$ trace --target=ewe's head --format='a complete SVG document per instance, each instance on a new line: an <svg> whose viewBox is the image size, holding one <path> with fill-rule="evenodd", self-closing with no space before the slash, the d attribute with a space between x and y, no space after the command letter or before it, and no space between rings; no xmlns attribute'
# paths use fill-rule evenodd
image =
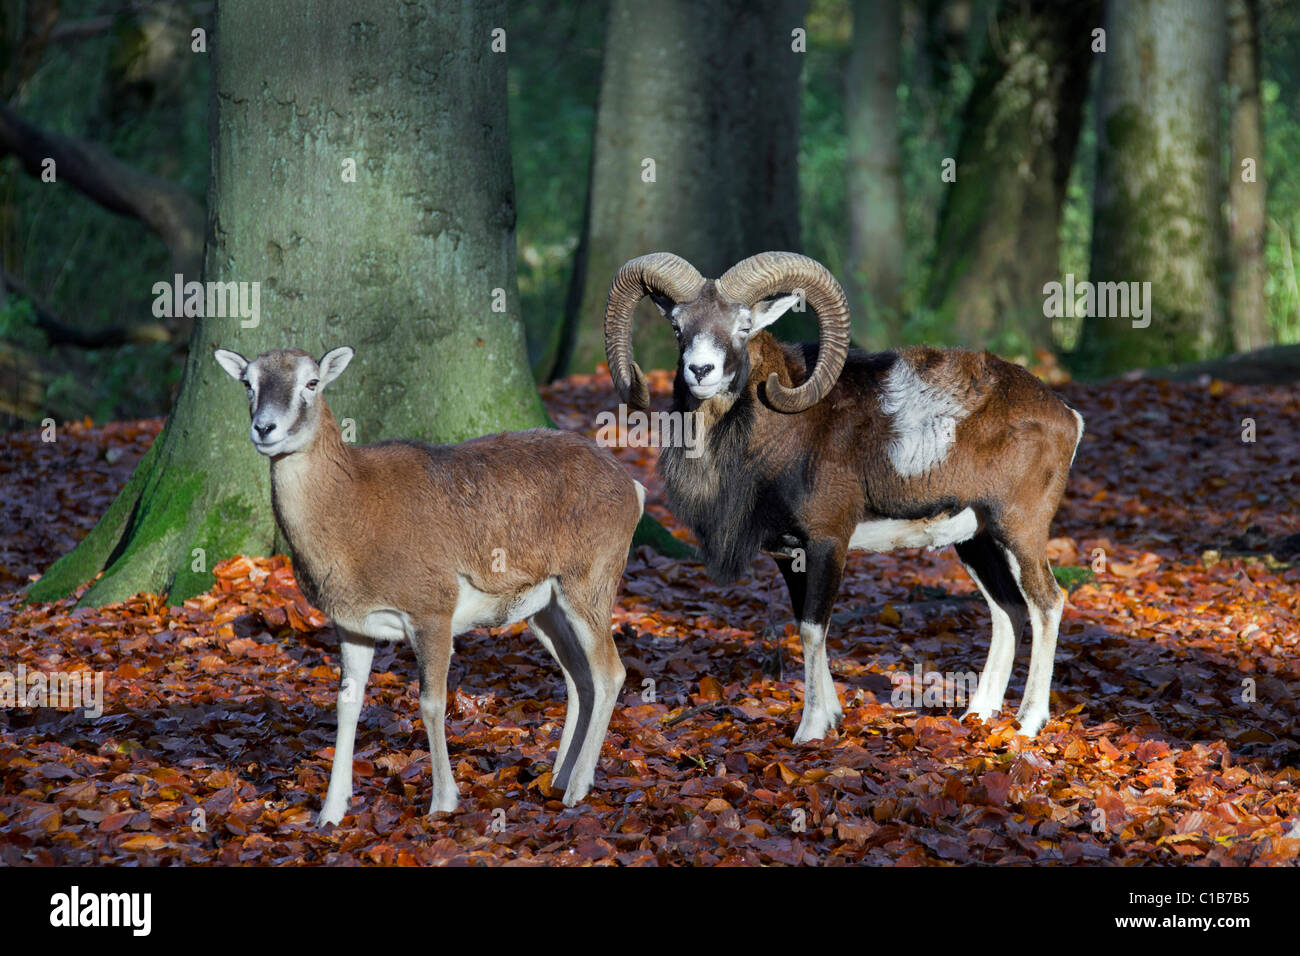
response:
<svg viewBox="0 0 1300 956"><path fill-rule="evenodd" d="M747 385L750 371L746 342L801 300L798 294L773 295L801 291L819 318L821 345L817 364L803 384L787 389L772 374L766 384L766 400L780 412L799 413L819 401L835 383L846 359L849 337L849 312L844 292L829 271L812 259L794 253L768 252L749 257L731 268L718 281L706 280L688 262L670 253L654 253L629 261L618 271L610 290L605 319L605 341L611 375L624 401L642 409L648 406L647 382L631 355L631 317L638 300L649 295L661 313L672 322L679 349L679 376L697 401L738 393Z"/></svg>
<svg viewBox="0 0 1300 956"><path fill-rule="evenodd" d="M278 349L265 352L251 361L231 350L215 349L214 358L230 376L245 386L249 401L251 423L250 437L255 448L264 455L271 456L290 454L309 446L314 438L320 417L320 391L341 374L353 357L353 350L345 346L329 351L317 362L307 353L297 349Z"/></svg>

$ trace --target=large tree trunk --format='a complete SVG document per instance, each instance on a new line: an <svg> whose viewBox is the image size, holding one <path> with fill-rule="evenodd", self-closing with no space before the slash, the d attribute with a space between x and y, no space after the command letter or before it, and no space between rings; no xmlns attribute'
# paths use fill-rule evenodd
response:
<svg viewBox="0 0 1300 956"><path fill-rule="evenodd" d="M1224 0L1111 0L1106 13L1107 54L1103 57L1097 108L1098 163L1089 279L1094 282L1150 282L1150 313L1135 328L1130 317L1085 317L1078 366L1090 375L1202 359L1221 353L1229 343L1218 279L1222 261L1220 86L1224 74Z"/></svg>
<svg viewBox="0 0 1300 956"><path fill-rule="evenodd" d="M797 157L799 134L799 79L803 54L792 50L792 30L802 26L806 0L720 0L706 4L674 0L648 5L630 0L614 0L610 9L588 199L588 215L569 297L568 371L588 371L605 358L601 321L610 280L626 259L653 251L672 251L686 258L708 276L717 276L740 258L769 249L799 248ZM633 342L639 361L647 368L675 366L678 356L666 323L645 320L654 310L643 305ZM817 335L810 312L795 316L798 336ZM646 160L653 161L654 182L645 181Z"/></svg>
<svg viewBox="0 0 1300 956"><path fill-rule="evenodd" d="M1043 284L1059 279L1059 230L1062 206L1079 134L1091 60L1090 33L1100 20L1101 0L1086 0L1064 5L1048 0L1003 3L976 75L975 85L967 102L956 160L956 182L950 184L941 216L931 283L930 303L959 344L1015 351L1051 346L1050 320L1044 315Z"/></svg>
<svg viewBox="0 0 1300 956"><path fill-rule="evenodd" d="M1262 107L1260 88L1258 0L1226 0L1229 27L1227 73L1230 102L1229 235L1229 307L1235 348L1243 352L1270 344L1273 338L1265 307L1266 180L1265 176Z"/></svg>
<svg viewBox="0 0 1300 956"><path fill-rule="evenodd" d="M905 241L901 147L897 113L897 97L902 41L900 0L853 0L853 37L846 79L847 185L850 227L847 279L852 308L854 340L867 348L882 348L900 343Z"/></svg>
<svg viewBox="0 0 1300 956"><path fill-rule="evenodd" d="M489 51L490 31L505 22L504 3L362 0L327 8L308 0L283 0L275 4L223 2L217 11L210 230L205 271L209 280L261 282L261 324L245 329L237 317L197 320L178 398L167 425L113 506L87 538L28 590L35 600L61 597L104 570L82 601L97 606L143 591L168 594L173 604L210 586L212 564L234 553L267 554L275 545L267 463L250 446L245 398L210 356L215 345L253 355L272 347L297 346L319 355L332 346L352 344L358 355L331 401L338 419L353 419L360 443L398 436L444 441L547 423L527 366L515 284L514 207L506 119L506 57ZM343 181L346 160L355 160L356 182ZM339 82L338 64L346 64L347 82Z"/></svg>

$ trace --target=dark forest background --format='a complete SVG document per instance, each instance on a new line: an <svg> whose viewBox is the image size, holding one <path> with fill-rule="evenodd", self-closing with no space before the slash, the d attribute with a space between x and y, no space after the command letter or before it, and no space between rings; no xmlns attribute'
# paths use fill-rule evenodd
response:
<svg viewBox="0 0 1300 956"><path fill-rule="evenodd" d="M537 0L508 4L509 126L516 201L519 296L533 373L538 382L591 369L600 358L599 315L611 271L627 257L659 247L681 252L711 275L758 248L795 248L822 261L852 289L858 343L875 349L919 341L980 347L1061 365L1084 379L1300 341L1295 243L1300 242L1300 123L1292 107L1300 93L1300 5L1279 0L1158 0L1061 4L1031 0L914 0L733 3L739 28L722 16L703 18L600 0ZM185 258L184 239L109 210L116 190L165 185L181 219L203 209L209 180L209 59L191 51L191 28L213 22L212 3L107 3L102 0L3 0L0 4L0 153L0 382L0 412L11 427L88 415L98 420L166 414L179 377L188 330L153 317L151 288ZM1147 334L1114 342L1113 325L1044 316L1042 284L1066 276L1153 282L1157 319ZM657 159L661 184L678 167L692 170L690 198L674 195L671 209L624 215L639 151ZM40 136L67 137L85 153L91 184L45 183L22 167ZM665 328L643 321L637 353L651 366L675 360ZM658 69L647 51L676 43L690 45L692 69ZM791 21L806 29L806 55L776 58L773 37L789 49ZM1242 157L1255 159L1255 182L1242 184ZM946 157L956 160L957 182L941 177ZM1106 27L1106 53L1094 52L1097 26ZM1131 123L1134 97L1147 115Z"/></svg>

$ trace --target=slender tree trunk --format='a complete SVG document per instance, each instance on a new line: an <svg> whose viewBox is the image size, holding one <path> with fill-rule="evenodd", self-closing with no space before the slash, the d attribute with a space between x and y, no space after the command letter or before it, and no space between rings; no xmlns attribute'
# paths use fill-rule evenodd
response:
<svg viewBox="0 0 1300 956"><path fill-rule="evenodd" d="M1229 216L1229 307L1235 348L1241 352L1266 346L1274 340L1265 307L1266 184L1259 65L1259 0L1227 0L1228 36L1227 78L1230 101L1230 164L1228 184Z"/></svg>
<svg viewBox="0 0 1300 956"><path fill-rule="evenodd" d="M902 41L900 0L853 0L853 38L846 79L847 183L850 222L848 284L852 307L854 340L867 347L882 348L900 341L905 240L901 147L897 114L897 97Z"/></svg>
<svg viewBox="0 0 1300 956"><path fill-rule="evenodd" d="M960 344L1014 351L1051 346L1050 320L1044 315L1044 284L1059 279L1059 232L1061 211L1080 129L1092 58L1090 32L1100 21L1101 0L1086 0L1064 5L1047 0L1023 0L1002 5L966 106L956 164L956 181L950 184L941 216L929 300Z"/></svg>
<svg viewBox="0 0 1300 956"><path fill-rule="evenodd" d="M707 4L675 0L648 5L630 0L615 0L611 5L595 134L587 219L569 295L569 371L588 371L605 358L601 321L609 284L618 267L632 257L654 251L672 251L686 258L706 275L716 276L740 258L769 249L798 249L799 240L797 163L801 54L792 50L792 30L802 27L805 0L719 0ZM643 307L633 338L638 359L646 368L675 366L677 353L665 323L646 320L654 310ZM817 334L810 314L795 317L800 336Z"/></svg>
<svg viewBox="0 0 1300 956"><path fill-rule="evenodd" d="M527 366L515 283L514 207L506 119L506 56L490 52L491 31L505 22L504 3L362 0L326 7L308 0L282 0L275 4L226 1L217 10L209 237L205 273L209 280L260 283L260 324L244 329L239 318L203 317L196 322L178 398L167 425L115 503L89 536L28 590L34 600L61 597L103 571L82 602L100 605L143 591L168 594L173 604L210 586L212 564L234 553L267 554L275 545L267 463L250 446L245 398L210 356L216 345L255 355L268 348L298 346L316 355L343 343L357 348L356 359L330 400L337 418L354 420L357 442L400 436L453 442L488 432L547 423Z"/></svg>
<svg viewBox="0 0 1300 956"><path fill-rule="evenodd" d="M1103 59L1097 107L1098 159L1090 272L1092 282L1150 282L1150 313L1135 328L1131 317L1085 317L1078 365L1091 375L1203 359L1222 353L1229 339L1219 284L1222 257L1220 91L1225 61L1223 0L1113 0L1107 5L1106 28L1108 51Z"/></svg>

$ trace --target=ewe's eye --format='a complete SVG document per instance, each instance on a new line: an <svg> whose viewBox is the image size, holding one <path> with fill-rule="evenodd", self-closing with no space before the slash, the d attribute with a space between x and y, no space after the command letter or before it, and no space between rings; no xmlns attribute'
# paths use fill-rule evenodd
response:
<svg viewBox="0 0 1300 956"><path fill-rule="evenodd" d="M319 379L313 379L307 383L306 386L307 390L315 391L319 383Z"/></svg>

